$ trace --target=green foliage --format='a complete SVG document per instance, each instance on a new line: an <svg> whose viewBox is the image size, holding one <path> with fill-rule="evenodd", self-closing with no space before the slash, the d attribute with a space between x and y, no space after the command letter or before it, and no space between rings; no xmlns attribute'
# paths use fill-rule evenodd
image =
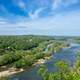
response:
<svg viewBox="0 0 80 80"><path fill-rule="evenodd" d="M12 52L11 53L5 54L1 56L0 57L0 66L2 66L8 64L9 64L20 59L21 57L22 56L16 53Z"/></svg>
<svg viewBox="0 0 80 80"><path fill-rule="evenodd" d="M0 52L4 51L8 51L21 50L27 50L38 46L39 44L40 43L44 41L50 40L51 38L39 36L0 36Z"/></svg>
<svg viewBox="0 0 80 80"><path fill-rule="evenodd" d="M57 72L49 72L46 67L46 65L44 68L44 65L42 69L42 66L39 71L40 74L43 78L43 80L80 80L80 65L77 67L73 68L69 68L68 63L63 61L60 61L56 63L56 67L59 68ZM44 74L45 72L45 76ZM47 75L47 73L48 73L48 74Z"/></svg>
<svg viewBox="0 0 80 80"><path fill-rule="evenodd" d="M42 53L38 53L33 56L37 59L39 59L44 58L44 54Z"/></svg>
<svg viewBox="0 0 80 80"><path fill-rule="evenodd" d="M41 65L41 67L38 72L38 74L39 74L45 79L43 80L48 80L49 74L48 76L48 71L45 65Z"/></svg>
<svg viewBox="0 0 80 80"><path fill-rule="evenodd" d="M24 68L32 66L34 63L38 61L38 59L43 59L41 58L46 59L48 59L44 57L50 57L54 51L54 50L59 51L57 50L62 50L60 49L64 46L61 46L65 43L61 42L54 40L54 39L53 37L43 36L35 36L29 35L31 36L0 36L0 67L2 68L4 66L13 67L20 68ZM48 75L49 75L46 71L48 77ZM45 79L47 80L46 76Z"/></svg>
<svg viewBox="0 0 80 80"><path fill-rule="evenodd" d="M34 62L34 57L29 55L28 55L26 56L25 56L21 59L15 62L14 65L16 68L22 68L31 66Z"/></svg>
<svg viewBox="0 0 80 80"><path fill-rule="evenodd" d="M69 65L67 62L63 61L60 61L55 64L55 65L59 70L63 72L64 70L64 72L68 71Z"/></svg>
<svg viewBox="0 0 80 80"><path fill-rule="evenodd" d="M42 54L43 48L45 45L44 43L48 43L48 40L52 39L52 38L44 36L45 37L39 36L34 36L30 35L32 36L0 36L0 66L12 64L13 63L14 65L15 61L17 65L18 64L19 66L19 64L23 65L22 63L23 63L25 63L26 66L26 63L25 61L29 61L31 59L29 59L25 60L24 57L24 56L28 56L29 54L29 58L31 58L33 55L35 59L39 59L43 57L44 57L43 52ZM40 46L41 44L42 46L43 47ZM20 62L20 61L23 62L21 63Z"/></svg>

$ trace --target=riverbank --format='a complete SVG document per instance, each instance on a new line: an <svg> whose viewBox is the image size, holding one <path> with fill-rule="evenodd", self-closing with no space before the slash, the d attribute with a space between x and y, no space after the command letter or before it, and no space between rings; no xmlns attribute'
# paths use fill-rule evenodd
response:
<svg viewBox="0 0 80 80"><path fill-rule="evenodd" d="M14 68L10 68L7 70L1 71L0 74L0 78L3 77L11 76L12 75L25 71L25 69L21 68L20 69ZM35 63L33 64L34 68L36 65L40 65L45 63L47 60L51 59L51 55L50 57L45 57L44 59L40 59Z"/></svg>
<svg viewBox="0 0 80 80"><path fill-rule="evenodd" d="M14 68L14 67L8 69L0 72L0 77L7 77L7 76L10 76L22 72L26 70L26 68L25 69L24 68ZM47 60L51 59L52 56L52 54L51 55L47 55L48 57L44 56L44 58L40 58L40 59L38 59L35 63L33 63L33 65L29 68L30 69L31 67L34 67L38 65L44 64ZM52 49L53 47L51 46L51 50L49 50L50 52L49 53L52 53L53 49ZM64 47L64 46L61 46L62 48L59 49L62 50L62 48L65 48L69 46ZM46 55L46 52L45 55ZM60 45L59 45L60 46Z"/></svg>
<svg viewBox="0 0 80 80"><path fill-rule="evenodd" d="M0 77L6 77L20 72L25 71L22 69L18 70L14 68L10 68L10 69L0 72Z"/></svg>

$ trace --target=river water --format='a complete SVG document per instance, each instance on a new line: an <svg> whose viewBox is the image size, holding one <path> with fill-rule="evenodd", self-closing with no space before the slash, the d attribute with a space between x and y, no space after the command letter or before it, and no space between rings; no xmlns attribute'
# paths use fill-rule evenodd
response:
<svg viewBox="0 0 80 80"><path fill-rule="evenodd" d="M68 48L61 49L63 50L58 53L54 53L52 59L46 62L45 64L47 67L49 71L56 71L57 69L54 65L57 61L64 60L69 62L70 66L73 66L76 60L77 56L78 49L79 51L80 49L80 45L76 44L70 44L72 45ZM19 73L11 76L10 77L11 80L43 80L38 74L39 66L37 66L35 67L30 70Z"/></svg>

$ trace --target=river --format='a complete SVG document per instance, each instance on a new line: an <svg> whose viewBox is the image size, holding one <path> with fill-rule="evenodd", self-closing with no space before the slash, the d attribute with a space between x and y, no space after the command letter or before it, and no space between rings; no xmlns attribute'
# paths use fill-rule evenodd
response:
<svg viewBox="0 0 80 80"><path fill-rule="evenodd" d="M47 67L49 71L54 71L58 69L53 65L58 61L63 60L64 60L69 62L70 66L73 66L76 60L77 56L78 49L79 51L80 49L80 45L76 44L71 44L69 48L67 48L61 49L63 50L58 53L54 53L52 59L46 62L45 64ZM39 66L37 66L27 71L22 72L14 75L10 76L10 80L42 80L42 79L38 74L38 72Z"/></svg>

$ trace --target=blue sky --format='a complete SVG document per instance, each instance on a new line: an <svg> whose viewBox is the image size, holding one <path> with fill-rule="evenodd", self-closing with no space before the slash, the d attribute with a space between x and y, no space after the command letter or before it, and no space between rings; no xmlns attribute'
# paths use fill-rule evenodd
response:
<svg viewBox="0 0 80 80"><path fill-rule="evenodd" d="M0 35L22 35L27 34L44 35L62 35L66 36L64 35L71 36L80 36L80 0L0 0Z"/></svg>

